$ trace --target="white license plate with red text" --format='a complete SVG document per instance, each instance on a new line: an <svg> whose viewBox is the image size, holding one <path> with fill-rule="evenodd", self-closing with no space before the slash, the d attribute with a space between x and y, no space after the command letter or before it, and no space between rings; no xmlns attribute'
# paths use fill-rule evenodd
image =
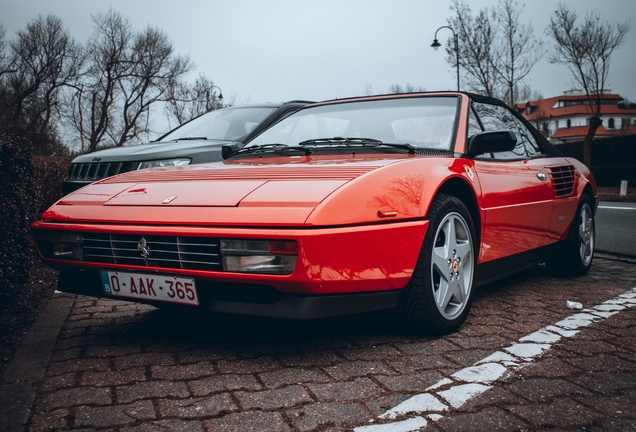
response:
<svg viewBox="0 0 636 432"><path fill-rule="evenodd" d="M194 279L190 278L165 275L155 275L102 270L101 273L102 284L105 294L115 296L145 300L149 300L192 305L199 305Z"/></svg>

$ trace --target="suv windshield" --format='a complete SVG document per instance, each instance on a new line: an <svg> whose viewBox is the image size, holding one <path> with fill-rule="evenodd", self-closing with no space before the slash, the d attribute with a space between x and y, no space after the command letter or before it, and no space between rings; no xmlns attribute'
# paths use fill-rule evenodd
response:
<svg viewBox="0 0 636 432"><path fill-rule="evenodd" d="M245 149L271 144L278 144L284 146L312 145L317 146L351 145L354 138L363 139L367 143L372 139L382 143L409 144L415 147L433 149L450 150L456 123L457 108L460 101L458 97L409 97L390 99L337 103L303 109L276 124L252 140Z"/></svg>
<svg viewBox="0 0 636 432"><path fill-rule="evenodd" d="M208 139L241 141L246 136L268 116L277 108L269 107L237 107L235 108L227 108L215 110L200 116L174 130L161 138L160 141L169 141L189 139Z"/></svg>

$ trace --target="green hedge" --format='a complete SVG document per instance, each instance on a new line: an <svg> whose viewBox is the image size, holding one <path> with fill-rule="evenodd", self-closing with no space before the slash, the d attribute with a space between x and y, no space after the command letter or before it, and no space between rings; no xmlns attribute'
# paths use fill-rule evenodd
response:
<svg viewBox="0 0 636 432"><path fill-rule="evenodd" d="M592 171L599 186L615 187L619 187L622 180L627 180L630 185L636 185L636 135L628 135L602 139L594 140L591 147L591 155ZM573 157L583 162L583 143L582 141L558 145L555 147L568 156Z"/></svg>
<svg viewBox="0 0 636 432"><path fill-rule="evenodd" d="M70 163L71 158L32 156L31 142L18 135L3 132L0 136L0 196L2 200L0 207L0 292L7 293L27 281L35 256L29 225L31 221L39 219L42 212L62 196L61 183Z"/></svg>

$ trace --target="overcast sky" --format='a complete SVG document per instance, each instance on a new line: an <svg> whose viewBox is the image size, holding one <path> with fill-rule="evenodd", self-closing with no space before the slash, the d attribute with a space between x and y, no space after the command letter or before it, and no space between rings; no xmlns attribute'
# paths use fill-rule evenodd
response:
<svg viewBox="0 0 636 432"><path fill-rule="evenodd" d="M233 97L237 104L297 99L320 100L360 95L370 92L377 94L388 92L392 84L409 84L431 90L456 89L456 71L446 63L444 49L434 50L430 47L436 30L451 16L450 0L161 0L144 1L124 0L2 0L0 4L0 20L5 26L9 37L39 14L45 15L51 13L60 17L76 40L85 41L92 31L91 14L108 11L109 6L129 18L138 31L149 25L158 26L170 36L177 53L189 55L197 66L191 77L203 72L221 88L227 99ZM636 100L636 29L632 27L625 44L613 55L609 88L632 101ZM545 57L535 67L527 83L546 97L556 96L571 88L572 81L566 66L550 64ZM609 22L625 22L636 17L636 0L565 0L582 15L596 8ZM532 24L536 36L548 41L544 31L558 2L550 0L526 1L521 22ZM469 0L473 12L485 6L495 5L498 0ZM449 30L440 30L439 39L444 45L451 34Z"/></svg>

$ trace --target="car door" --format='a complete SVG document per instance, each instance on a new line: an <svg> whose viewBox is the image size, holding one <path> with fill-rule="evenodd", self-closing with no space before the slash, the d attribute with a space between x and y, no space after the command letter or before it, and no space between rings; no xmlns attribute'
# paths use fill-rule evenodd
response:
<svg viewBox="0 0 636 432"><path fill-rule="evenodd" d="M541 150L527 127L506 107L482 102L473 102L474 113L484 131L509 130L514 132L517 138L517 145L512 151L488 154L477 156L474 161L474 169L481 186L482 196L482 208L484 216L479 264L529 251L543 246L552 209L552 190L543 166L532 158L541 156Z"/></svg>

